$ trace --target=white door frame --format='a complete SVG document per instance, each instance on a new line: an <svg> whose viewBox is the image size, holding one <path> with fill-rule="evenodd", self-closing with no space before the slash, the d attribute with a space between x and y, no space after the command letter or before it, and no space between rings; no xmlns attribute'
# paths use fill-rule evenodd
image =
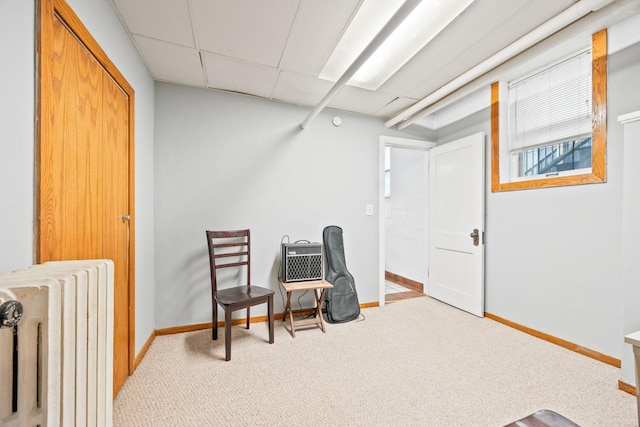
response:
<svg viewBox="0 0 640 427"><path fill-rule="evenodd" d="M427 151L427 155L425 158L425 168L427 178L429 165L428 150L436 146L436 143L427 141L387 136L380 136L379 153L379 176L378 213L379 257L379 306L385 305L385 231L384 208L385 204L384 193L385 157L385 147L401 148ZM425 274L423 281L426 290L428 276ZM428 234L428 223L424 232ZM424 240L428 245L428 239Z"/></svg>

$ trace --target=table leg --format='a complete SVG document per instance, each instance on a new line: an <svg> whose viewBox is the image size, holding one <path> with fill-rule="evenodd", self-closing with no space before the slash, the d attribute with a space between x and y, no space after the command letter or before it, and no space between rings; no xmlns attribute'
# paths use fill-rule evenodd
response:
<svg viewBox="0 0 640 427"><path fill-rule="evenodd" d="M325 324L322 316L321 305L322 301L324 298L326 292L326 288L323 288L321 292L319 298L317 294L317 289L313 291L316 293L317 304L316 307L317 314L319 318L321 328L324 334L325 332L326 334Z"/></svg>
<svg viewBox="0 0 640 427"><path fill-rule="evenodd" d="M636 400L637 412L639 423L640 421L640 394L637 393L640 389L640 347L636 347L634 344L633 348L635 365L636 383Z"/></svg>
<svg viewBox="0 0 640 427"><path fill-rule="evenodd" d="M287 314L288 312L289 316L291 332L292 337L295 338L294 316L292 311L292 307L290 302L292 293L292 291L288 291L287 294L287 300L285 308L285 315L283 319L283 321Z"/></svg>
<svg viewBox="0 0 640 427"><path fill-rule="evenodd" d="M288 313L289 313L290 306L291 292L287 292L287 298L286 303L284 309L283 319L281 320L285 321Z"/></svg>

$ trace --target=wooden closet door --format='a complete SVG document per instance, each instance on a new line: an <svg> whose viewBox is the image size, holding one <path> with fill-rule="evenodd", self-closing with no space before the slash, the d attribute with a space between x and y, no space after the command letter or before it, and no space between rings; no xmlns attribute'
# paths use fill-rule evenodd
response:
<svg viewBox="0 0 640 427"><path fill-rule="evenodd" d="M40 82L38 94L37 195L37 262L78 259L112 259L114 263L114 397L133 370L134 337L133 306L133 237L131 216L133 212L132 150L133 146L133 91L63 0L42 0L40 14L41 32L39 40Z"/></svg>
<svg viewBox="0 0 640 427"><path fill-rule="evenodd" d="M56 18L53 24L55 45L50 79L51 87L50 97L40 102L51 102L51 114L47 117L41 117L48 132L40 144L40 226L39 235L40 248L39 261L100 258L102 254L102 163L102 143L100 135L102 131L102 88L103 72L100 66Z"/></svg>
<svg viewBox="0 0 640 427"><path fill-rule="evenodd" d="M129 373L130 350L129 345L129 285L128 287L130 241L129 237L130 225L128 195L129 179L128 100L126 96L111 78L106 78L104 86L104 129L102 154L105 161L103 165L103 249L103 258L120 261L115 264L114 279L114 299L115 303L114 324L114 395L121 388Z"/></svg>

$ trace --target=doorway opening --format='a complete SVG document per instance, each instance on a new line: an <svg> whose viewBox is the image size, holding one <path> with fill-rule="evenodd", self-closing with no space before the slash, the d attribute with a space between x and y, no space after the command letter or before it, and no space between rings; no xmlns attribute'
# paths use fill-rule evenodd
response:
<svg viewBox="0 0 640 427"><path fill-rule="evenodd" d="M380 136L380 169L379 207L380 262L379 305L391 302L424 295L427 290L428 266L428 226L427 217L429 149L436 145L431 142L400 138Z"/></svg>

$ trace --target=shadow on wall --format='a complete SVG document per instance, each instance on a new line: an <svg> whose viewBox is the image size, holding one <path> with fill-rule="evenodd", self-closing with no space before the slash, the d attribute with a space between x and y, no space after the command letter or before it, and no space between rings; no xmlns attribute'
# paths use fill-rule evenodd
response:
<svg viewBox="0 0 640 427"><path fill-rule="evenodd" d="M208 250L206 244L203 231L203 247L184 256L182 268L178 269L179 273L173 280L174 285L174 293L165 293L165 299L160 306L163 309L171 310L180 313L191 313L195 311L193 308L199 306L206 296L207 307L211 307L211 285ZM183 298L172 298L177 293L181 293L186 296ZM209 317L201 322L211 321L211 310L208 309ZM185 321L180 326L184 324L193 323L187 320L190 316L186 316ZM177 307L174 304L180 300L181 305Z"/></svg>

